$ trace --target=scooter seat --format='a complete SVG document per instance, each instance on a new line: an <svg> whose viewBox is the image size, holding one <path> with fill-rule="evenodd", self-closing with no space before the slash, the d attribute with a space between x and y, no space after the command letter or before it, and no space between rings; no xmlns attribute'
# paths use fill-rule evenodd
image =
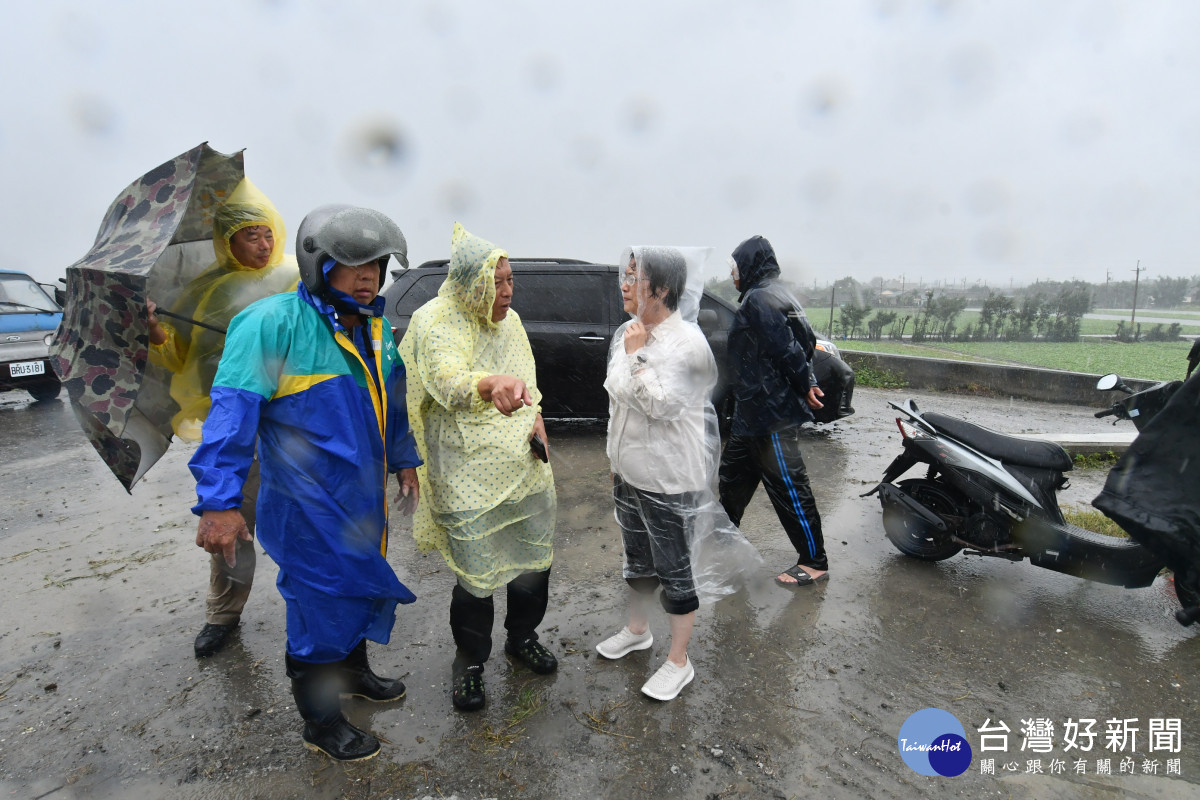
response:
<svg viewBox="0 0 1200 800"><path fill-rule="evenodd" d="M922 414L922 418L935 428L993 458L1011 465L1054 470L1062 473L1071 470L1073 466L1072 459L1062 446L1054 442L1021 438L999 433L957 418L932 412Z"/></svg>

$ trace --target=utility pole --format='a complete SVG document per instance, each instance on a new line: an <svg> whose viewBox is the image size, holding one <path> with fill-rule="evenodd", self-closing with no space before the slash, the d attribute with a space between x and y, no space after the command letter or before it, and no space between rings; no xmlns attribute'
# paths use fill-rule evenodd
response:
<svg viewBox="0 0 1200 800"><path fill-rule="evenodd" d="M832 340L834 337L833 321L834 313L834 307L836 292L836 282L831 287L831 299L829 323L829 335Z"/></svg>
<svg viewBox="0 0 1200 800"><path fill-rule="evenodd" d="M1131 334L1133 331L1136 314L1136 306L1140 273L1146 268L1140 268L1140 259L1139 259L1135 268L1135 285L1133 297L1133 307L1131 311Z"/></svg>
<svg viewBox="0 0 1200 800"><path fill-rule="evenodd" d="M1106 270L1105 299L1106 308L1112 302L1111 299L1110 285L1111 279L1111 270Z"/></svg>

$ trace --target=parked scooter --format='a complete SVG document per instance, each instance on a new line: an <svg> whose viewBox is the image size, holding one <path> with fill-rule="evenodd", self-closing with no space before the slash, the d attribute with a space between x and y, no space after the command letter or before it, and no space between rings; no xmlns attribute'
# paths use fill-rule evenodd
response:
<svg viewBox="0 0 1200 800"><path fill-rule="evenodd" d="M1074 466L1071 458L1058 443L1004 435L948 415L920 411L914 400L888 404L902 414L896 420L903 439L903 450L886 469L882 482L864 496L879 494L886 535L903 554L923 560L942 561L964 550L969 554L1019 561L1028 558L1034 565L1094 581L1131 588L1148 587L1164 566L1172 566L1178 580L1191 566L1167 563L1173 559L1160 547L1148 547L1138 541L1102 535L1066 522L1058 505L1057 492L1067 485L1066 473ZM1132 420L1139 431L1150 424L1184 383L1179 381L1161 383L1136 392L1113 373L1098 380L1098 391L1123 390L1127 395L1094 416ZM1176 616L1185 626L1200 616L1200 605L1190 599L1190 584L1177 587L1184 608ZM925 465L925 476L896 480L916 466Z"/></svg>

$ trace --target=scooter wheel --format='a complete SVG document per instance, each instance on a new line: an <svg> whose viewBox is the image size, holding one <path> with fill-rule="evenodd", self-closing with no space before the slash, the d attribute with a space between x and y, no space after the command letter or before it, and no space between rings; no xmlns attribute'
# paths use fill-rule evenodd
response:
<svg viewBox="0 0 1200 800"><path fill-rule="evenodd" d="M895 547L907 556L929 561L938 561L948 559L962 550L955 537L965 515L966 503L954 490L940 483L926 479L913 479L899 482L896 486L944 521L946 530L940 530L923 518L898 505L885 506L883 510L883 524L888 537Z"/></svg>
<svg viewBox="0 0 1200 800"><path fill-rule="evenodd" d="M1175 614L1175 617L1180 624L1186 627L1191 625L1198 619L1200 619L1200 606L1178 610Z"/></svg>

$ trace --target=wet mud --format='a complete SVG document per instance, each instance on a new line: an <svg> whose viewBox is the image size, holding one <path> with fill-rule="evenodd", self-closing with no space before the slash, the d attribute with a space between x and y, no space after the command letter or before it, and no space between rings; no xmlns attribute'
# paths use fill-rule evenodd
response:
<svg viewBox="0 0 1200 800"><path fill-rule="evenodd" d="M496 644L486 675L488 706L481 714L455 713L449 700L452 648L447 616L452 577L437 556L418 555L401 519L394 517L390 561L420 599L400 609L391 644L371 647L373 665L382 674L403 677L409 694L400 704L345 703L349 719L386 740L380 757L357 765L340 765L304 748L283 664L283 603L273 585L274 565L259 558L256 586L233 643L212 659L196 660L191 640L202 625L208 557L195 547L188 448L177 443L130 496L118 485L83 438L65 401L34 404L15 394L0 395L0 585L4 585L3 626L0 627L0 796L22 798L825 798L1194 796L1200 779L1200 715L1195 704L1200 642L1171 618L1175 601L1168 580L1133 591L1081 581L1028 565L961 555L935 565L904 558L885 540L877 500L862 497L900 448L893 415L884 403L911 393L859 389L858 414L815 435L804 452L823 518L832 579L816 588L787 590L771 578L795 561L792 551L762 491L755 498L742 527L768 563L759 582L713 606L701 609L690 649L697 679L672 703L650 701L637 690L666 657L666 619L651 617L660 636L653 647L612 663L597 657L593 646L625 623L619 540L608 492L603 426L559 423L549 427L560 507L550 604L542 639L560 658L560 671L549 678L532 674L503 655L503 592L497 594ZM965 727L973 745L985 720L1003 720L1012 730L1007 753L976 754L975 764L958 778L927 778L908 770L897 752L897 733L909 714L926 707L948 709ZM1086 758L1113 757L1113 775L1050 773L1051 758L1065 759L1069 767L1079 753L1022 753L1023 719L1138 719L1136 774L1119 774L1121 754L1103 751L1102 740ZM1106 431L1088 408L915 393L922 407L964 416L1006 433ZM1147 752L1149 718L1179 718L1183 737L1180 753ZM1061 500L1085 506L1103 484L1103 471L1076 474ZM1144 774L1143 762L1178 758L1178 775ZM981 775L980 755L994 755L997 775ZM1045 771L1025 772L1027 762L1041 757Z"/></svg>

